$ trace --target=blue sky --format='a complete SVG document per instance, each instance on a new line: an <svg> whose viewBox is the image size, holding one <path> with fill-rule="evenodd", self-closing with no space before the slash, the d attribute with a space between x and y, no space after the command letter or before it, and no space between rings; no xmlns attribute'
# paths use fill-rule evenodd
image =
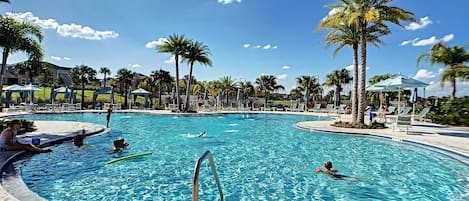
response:
<svg viewBox="0 0 469 201"><path fill-rule="evenodd" d="M283 85L289 90L295 87L296 77L303 75L319 76L321 83L331 71L351 66L352 60L352 51L345 47L334 59L332 55L334 47L327 48L322 41L327 31L314 31L322 18L328 15L329 9L324 6L337 2L334 0L145 0L132 1L128 0L33 0L12 0L12 4L0 4L0 13L37 24L42 27L45 34L43 45L45 52L45 60L58 65L72 67L82 64L98 69L104 66L109 67L114 75L120 67L148 75L152 70L163 69L169 71L174 75L174 67L168 54L157 53L154 46L173 33L181 34L208 45L212 54L213 67L195 66L194 76L199 80L215 80L228 74L238 80L248 80L253 81L262 74L276 75L279 83ZM432 84L426 89L426 95L448 96L449 92L448 88L441 89L438 81L442 66L431 66L423 61L418 68L415 59L422 53L428 51L431 45L439 41L445 41L450 46L468 44L469 32L465 14L469 5L468 0L454 0L449 3L438 0L396 0L391 4L413 12L420 22L416 24L405 23L405 29L391 24L392 34L382 38L385 44L379 48L369 47L367 77L387 73L400 73ZM457 82L457 96L469 95L469 83ZM10 56L8 63L13 63L27 59L24 54L18 53ZM188 68L184 63L180 68L181 77L188 73Z"/></svg>

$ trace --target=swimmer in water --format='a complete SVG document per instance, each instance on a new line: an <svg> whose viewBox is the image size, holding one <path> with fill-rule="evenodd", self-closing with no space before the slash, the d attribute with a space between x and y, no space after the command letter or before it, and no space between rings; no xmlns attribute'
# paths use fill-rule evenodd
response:
<svg viewBox="0 0 469 201"><path fill-rule="evenodd" d="M338 170L332 168L332 163L331 161L327 161L324 163L324 167L325 169L323 170L319 168L316 169L317 174L318 173L322 173L330 175L332 178L337 179L342 179L347 177L349 176L338 174L337 175Z"/></svg>
<svg viewBox="0 0 469 201"><path fill-rule="evenodd" d="M200 133L198 137L201 138L201 137L205 137L206 135L206 130L205 130L201 133Z"/></svg>

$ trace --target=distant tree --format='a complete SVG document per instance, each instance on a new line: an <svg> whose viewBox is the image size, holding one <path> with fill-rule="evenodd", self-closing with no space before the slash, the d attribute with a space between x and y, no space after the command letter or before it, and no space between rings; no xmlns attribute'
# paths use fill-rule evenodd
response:
<svg viewBox="0 0 469 201"><path fill-rule="evenodd" d="M237 83L235 81L231 76L225 76L221 78L220 78L219 82L219 86L218 86L221 91L225 96L226 97L226 101L227 107L229 104L229 93L234 91L236 88Z"/></svg>
<svg viewBox="0 0 469 201"><path fill-rule="evenodd" d="M171 85L172 81L173 83L173 78L171 77L169 72L161 69L160 70L154 71L152 71L150 76L151 76L156 83L156 87L158 88L158 92L159 106L163 105L162 104L161 99L161 94L162 96L163 89L167 89L167 91L170 91Z"/></svg>
<svg viewBox="0 0 469 201"><path fill-rule="evenodd" d="M309 101L310 94L311 94L318 89L315 88L321 87L320 86L316 77L312 76L300 76L302 77L297 77L297 84L298 88L300 91L304 91L307 98L305 102L306 102L306 106L308 106L307 104Z"/></svg>
<svg viewBox="0 0 469 201"><path fill-rule="evenodd" d="M84 96L85 84L94 80L97 73L94 69L88 66L84 65L80 65L75 67L70 70L69 75L75 85L80 85L82 90L81 99L81 109L83 109L84 105Z"/></svg>
<svg viewBox="0 0 469 201"><path fill-rule="evenodd" d="M135 77L135 73L125 68L122 68L117 71L117 77L124 87L124 94L123 94L125 99L124 100L124 107L127 107L128 105L128 91L131 84L132 79Z"/></svg>
<svg viewBox="0 0 469 201"><path fill-rule="evenodd" d="M255 92L255 88L251 81L247 81L243 82L239 82L238 85L240 89L240 91L244 100L250 97L251 96L253 96Z"/></svg>
<svg viewBox="0 0 469 201"><path fill-rule="evenodd" d="M157 46L157 51L163 53L171 53L173 56L175 60L176 76L176 100L179 111L181 108L180 98L179 87L179 57L184 55L185 54L190 43L190 41L185 38L184 35L181 35L173 34L162 45Z"/></svg>
<svg viewBox="0 0 469 201"><path fill-rule="evenodd" d="M48 63L36 61L29 60L27 61L18 63L13 66L17 69L17 73L21 75L26 76L27 74L30 84L34 84L33 83L34 78L42 74L48 73L49 72L50 73L49 69L51 65L48 64Z"/></svg>
<svg viewBox="0 0 469 201"><path fill-rule="evenodd" d="M257 78L255 82L257 86L257 89L264 95L265 99L264 107L267 106L268 101L270 93L276 91L276 90L285 89L284 86L280 85L277 84L276 77L272 75L261 75L261 76Z"/></svg>
<svg viewBox="0 0 469 201"><path fill-rule="evenodd" d="M103 84L103 88L106 88L107 76L107 75L111 75L111 71L110 69L106 67L102 67L101 69L100 67L99 73L102 73L104 75Z"/></svg>
<svg viewBox="0 0 469 201"><path fill-rule="evenodd" d="M433 45L429 52L423 54L419 56L417 60L417 64L423 59L429 59L431 65L438 64L444 65L449 67L442 73L440 81L441 86L444 86L445 82L450 82L450 99L454 100L456 92L456 79L465 80L469 80L469 67L466 65L469 61L469 52L465 50L464 46L458 46L450 47L442 43L438 43Z"/></svg>
<svg viewBox="0 0 469 201"><path fill-rule="evenodd" d="M212 66L212 61L210 60L208 56L210 55L210 50L207 46L200 42L195 41L191 41L187 48L187 50L183 56L183 61L186 61L190 67L189 73L189 77L192 78L192 75L193 67L195 63L199 63L203 65ZM185 106L184 110L187 111L189 107L190 94L191 88L191 79L188 79L188 82L186 90L186 95Z"/></svg>
<svg viewBox="0 0 469 201"><path fill-rule="evenodd" d="M336 103L335 101L336 106L339 106L341 101L340 98L340 93L342 90L342 86L345 84L349 84L352 79L349 74L349 71L345 69L341 69L343 70L335 70L330 73L326 75L326 79L324 85L327 86L334 86L335 88L334 92L335 90Z"/></svg>

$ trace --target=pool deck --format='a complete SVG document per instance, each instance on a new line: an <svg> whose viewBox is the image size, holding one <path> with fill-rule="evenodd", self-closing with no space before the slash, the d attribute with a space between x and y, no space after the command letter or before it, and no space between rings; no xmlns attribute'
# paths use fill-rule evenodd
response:
<svg viewBox="0 0 469 201"><path fill-rule="evenodd" d="M394 131L390 128L384 129L363 129L339 128L331 126L332 123L339 120L344 121L350 121L350 115L336 115L329 120L300 122L295 125L303 129L334 133L349 134L376 137L380 137L424 147L447 154L457 159L466 164L469 164L469 127L454 127L422 122L414 123L413 124L407 135L404 131ZM35 137L41 137L41 145L50 145L73 139L74 136L81 134L83 129L85 129L85 135L91 135L110 131L103 125L79 122L61 121L34 121L36 126L37 130L17 137L21 140L28 139ZM6 151L0 153L0 160L1 168L8 163L9 160L25 152L19 151ZM286 112L243 111L243 113L260 113L310 115L319 116L329 116L323 113L303 112ZM117 112L136 112L156 114L176 114L166 110L122 110ZM23 199L14 197L10 194L0 185L0 200L10 201L17 200L25 200ZM215 111L213 112L201 112L192 114L238 113L241 111ZM4 117L10 115L16 115L9 113L0 113L0 117ZM30 197L26 200L41 200L39 197L35 198ZM95 110L89 111L76 111L79 112L100 112ZM16 117L7 117L12 119Z"/></svg>

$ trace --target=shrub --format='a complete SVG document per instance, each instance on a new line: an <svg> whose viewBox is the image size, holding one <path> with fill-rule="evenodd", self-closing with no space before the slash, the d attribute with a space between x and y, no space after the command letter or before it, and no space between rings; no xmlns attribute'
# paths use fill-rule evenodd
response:
<svg viewBox="0 0 469 201"><path fill-rule="evenodd" d="M330 125L333 126L343 128L351 128L368 129L382 129L387 128L384 123L380 123L375 121L370 125L362 124L352 124L351 122L347 122L337 121Z"/></svg>
<svg viewBox="0 0 469 201"><path fill-rule="evenodd" d="M469 97L464 97L462 98L455 98L454 100L450 100L446 98L437 99L427 102L426 105L427 107L431 107L430 112L424 117L427 119L431 119L433 122L441 124L452 125L465 126L469 126Z"/></svg>

